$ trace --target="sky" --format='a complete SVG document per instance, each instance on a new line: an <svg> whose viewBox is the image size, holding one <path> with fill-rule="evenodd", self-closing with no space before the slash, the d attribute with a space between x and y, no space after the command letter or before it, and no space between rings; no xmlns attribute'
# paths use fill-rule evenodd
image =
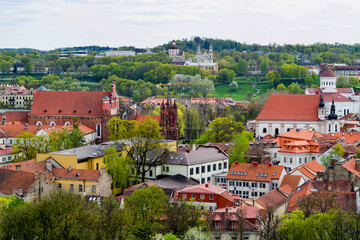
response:
<svg viewBox="0 0 360 240"><path fill-rule="evenodd" d="M356 0L227 0L77 0L0 0L0 48L21 48L25 47L46 50L64 47L96 45L114 47L124 46L147 47L152 47L169 42L174 39L183 39L197 36L210 38L229 39L241 42L265 44L273 43L282 44L293 44L298 43L309 44L317 42L336 43L360 43L360 33L358 25L360 21L360 3Z"/></svg>

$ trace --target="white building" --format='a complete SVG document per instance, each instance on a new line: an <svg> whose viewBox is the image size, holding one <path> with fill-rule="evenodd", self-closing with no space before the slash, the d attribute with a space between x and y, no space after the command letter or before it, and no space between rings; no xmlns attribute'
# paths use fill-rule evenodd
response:
<svg viewBox="0 0 360 240"><path fill-rule="evenodd" d="M103 54L105 54L105 56L135 56L136 54L136 52L134 51L123 51L113 50L109 50L111 51L107 51Z"/></svg>

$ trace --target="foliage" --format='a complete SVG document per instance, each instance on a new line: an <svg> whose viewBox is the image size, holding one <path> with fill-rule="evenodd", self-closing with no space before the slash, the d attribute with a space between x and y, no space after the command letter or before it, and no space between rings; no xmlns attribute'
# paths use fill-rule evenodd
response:
<svg viewBox="0 0 360 240"><path fill-rule="evenodd" d="M237 66L236 72L239 74L247 74L248 72L249 65L247 61L243 59L239 59Z"/></svg>
<svg viewBox="0 0 360 240"><path fill-rule="evenodd" d="M228 82L230 83L231 82L235 80L235 72L232 70L224 69L220 69L222 70L218 71L218 77L217 77L219 81Z"/></svg>
<svg viewBox="0 0 360 240"><path fill-rule="evenodd" d="M131 173L131 169L129 165L128 159L127 159L116 153L116 148L112 147L110 148L105 149L105 153L104 162L105 163L107 172L111 175L112 179L112 183L113 183L115 187L120 187L121 189L125 189L129 184L129 180Z"/></svg>
<svg viewBox="0 0 360 240"><path fill-rule="evenodd" d="M225 117L219 117L215 119L209 124L209 129L205 132L203 136L202 135L198 141L198 143L214 142L214 143L223 142L228 142L234 139L235 139L236 134L240 133L243 129L243 125L241 122L237 122L229 118Z"/></svg>
<svg viewBox="0 0 360 240"><path fill-rule="evenodd" d="M314 81L313 77L308 75L304 78L306 79L304 80L306 85L309 87L311 87L313 85Z"/></svg>
<svg viewBox="0 0 360 240"><path fill-rule="evenodd" d="M214 84L212 81L207 78L203 78L198 74L194 76L188 75L177 74L171 78L170 83L172 88L177 91L183 93L188 94L192 91L201 96L204 97L211 93L215 91Z"/></svg>
<svg viewBox="0 0 360 240"><path fill-rule="evenodd" d="M282 91L286 90L286 88L284 84L279 84L277 87L277 91Z"/></svg>
<svg viewBox="0 0 360 240"><path fill-rule="evenodd" d="M249 147L250 141L252 141L254 138L252 133L244 130L241 133L236 135L235 138L233 145L230 149L229 153L229 157L230 165L236 161L240 162L241 163L246 163L245 155L247 152Z"/></svg>
<svg viewBox="0 0 360 240"><path fill-rule="evenodd" d="M270 71L266 74L265 78L269 81L270 85L277 86L279 83L281 79L280 74L276 70L274 71Z"/></svg>
<svg viewBox="0 0 360 240"><path fill-rule="evenodd" d="M184 132L186 136L189 140L193 140L197 138L203 132L205 128L205 124L198 111L194 108L186 108L183 118L184 118Z"/></svg>
<svg viewBox="0 0 360 240"><path fill-rule="evenodd" d="M158 221L165 213L165 208L167 204L168 199L163 190L154 185L148 188L144 189L138 189L133 192L130 197L125 197L125 208L128 212L129 222L129 230L136 238L141 239L150 239L154 234L163 231L163 225Z"/></svg>
<svg viewBox="0 0 360 240"><path fill-rule="evenodd" d="M238 85L236 81L232 81L229 85L230 89L233 91L235 91L238 87Z"/></svg>
<svg viewBox="0 0 360 240"><path fill-rule="evenodd" d="M267 74L269 67L269 61L265 59L263 59L260 63L260 69L262 74Z"/></svg>
<svg viewBox="0 0 360 240"><path fill-rule="evenodd" d="M208 234L202 231L198 228L190 228L186 233L183 239L186 240L208 240L209 238Z"/></svg>
<svg viewBox="0 0 360 240"><path fill-rule="evenodd" d="M16 161L23 161L33 159L36 157L36 149L32 143L32 140L34 136L34 134L24 131L17 135L16 137L13 144L13 150L10 154L15 154L17 155L16 159L18 160Z"/></svg>
<svg viewBox="0 0 360 240"><path fill-rule="evenodd" d="M134 167L136 171L141 177L141 181L144 182L145 180L145 175L151 168L153 166L159 162L162 155L162 151L158 151L160 147L160 140L164 137L160 131L161 129L157 121L147 117L144 121L140 122L124 120L115 117L110 119L108 123L109 139L112 140L126 140L128 147L123 148L126 153L126 157L128 157ZM121 141L119 143L121 146Z"/></svg>

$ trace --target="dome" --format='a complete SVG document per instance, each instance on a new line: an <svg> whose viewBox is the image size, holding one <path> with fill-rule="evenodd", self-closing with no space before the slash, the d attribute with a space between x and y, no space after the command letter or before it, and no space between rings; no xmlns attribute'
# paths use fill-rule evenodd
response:
<svg viewBox="0 0 360 240"><path fill-rule="evenodd" d="M172 45L168 48L171 49L178 49L180 48L176 45Z"/></svg>

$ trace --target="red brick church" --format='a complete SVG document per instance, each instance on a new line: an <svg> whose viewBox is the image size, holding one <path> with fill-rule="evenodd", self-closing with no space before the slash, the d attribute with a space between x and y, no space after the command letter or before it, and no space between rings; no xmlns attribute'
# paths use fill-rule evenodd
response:
<svg viewBox="0 0 360 240"><path fill-rule="evenodd" d="M119 117L119 102L116 90L115 83L113 83L111 92L85 92L51 91L37 91L34 95L34 100L28 118L29 125L72 125L74 118L77 118L79 122L96 130L96 138L101 141L106 140L108 136L106 124L112 116Z"/></svg>

